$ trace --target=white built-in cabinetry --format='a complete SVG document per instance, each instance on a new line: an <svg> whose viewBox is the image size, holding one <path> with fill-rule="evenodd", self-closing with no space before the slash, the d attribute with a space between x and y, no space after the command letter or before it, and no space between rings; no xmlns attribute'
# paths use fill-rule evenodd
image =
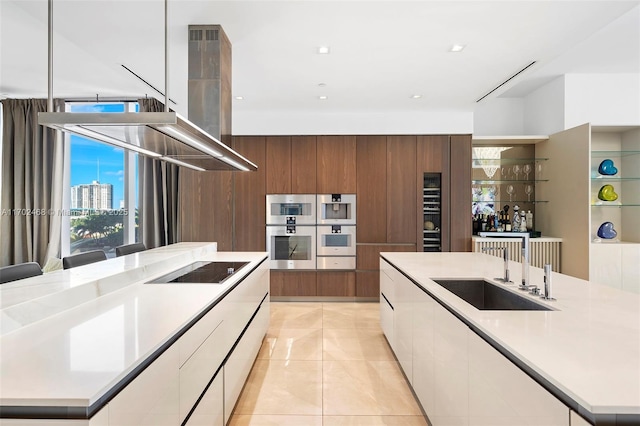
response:
<svg viewBox="0 0 640 426"><path fill-rule="evenodd" d="M385 261L381 259L381 293L385 295L380 300L382 327L402 368L432 425L512 425L516 424L575 425L581 423L570 423L570 409L566 406L489 344L464 323L418 286ZM385 311L393 306L392 315ZM392 329L393 333L390 337L386 331Z"/></svg>
<svg viewBox="0 0 640 426"><path fill-rule="evenodd" d="M174 343L170 346L90 420L89 426L143 426L174 426L182 424L190 426L222 426L227 423L259 349L269 324L269 300L267 296L269 285L269 273L267 261L259 267L239 284ZM106 422L98 423L93 420L107 418Z"/></svg>
<svg viewBox="0 0 640 426"><path fill-rule="evenodd" d="M550 202L537 206L538 223L543 234L563 238L562 269L563 273L597 283L634 292L640 292L640 126L595 126L586 124L548 136L549 139L536 144L536 155L549 158L545 165L546 177L550 182L540 188L540 195ZM614 239L596 241L598 228L605 222L612 222L618 234ZM598 191L606 184L612 184L619 198L611 202L598 200ZM613 176L604 176L598 172L598 167L604 159L611 159L619 172Z"/></svg>

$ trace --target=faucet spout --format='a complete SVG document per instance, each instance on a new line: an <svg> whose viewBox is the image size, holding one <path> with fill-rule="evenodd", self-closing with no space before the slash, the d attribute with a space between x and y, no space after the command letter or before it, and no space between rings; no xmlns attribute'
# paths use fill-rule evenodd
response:
<svg viewBox="0 0 640 426"><path fill-rule="evenodd" d="M509 255L508 248L503 246L499 247L486 247L482 248L482 252L492 251L497 250L502 250L503 254L504 266L504 274L503 278L494 278L498 281L501 281L505 283L514 283L510 279L509 266L508 268L509 259Z"/></svg>
<svg viewBox="0 0 640 426"><path fill-rule="evenodd" d="M529 239L530 237L528 232L481 232L477 235L481 237L506 238L521 238L522 270L522 275L521 284L517 287L522 290L531 290L535 286L529 285L529 261L530 263L529 254ZM506 256L506 249L505 254Z"/></svg>

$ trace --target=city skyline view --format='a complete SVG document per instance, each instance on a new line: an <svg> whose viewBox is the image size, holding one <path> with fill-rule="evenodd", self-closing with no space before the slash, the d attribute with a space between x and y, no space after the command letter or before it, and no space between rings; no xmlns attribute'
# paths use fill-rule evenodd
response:
<svg viewBox="0 0 640 426"><path fill-rule="evenodd" d="M113 146L75 135L71 135L71 163L70 186L87 185L97 181L102 184L113 184L113 199L112 208L119 209L124 197L124 150ZM71 112L125 112L125 103L97 104L76 104L70 106Z"/></svg>

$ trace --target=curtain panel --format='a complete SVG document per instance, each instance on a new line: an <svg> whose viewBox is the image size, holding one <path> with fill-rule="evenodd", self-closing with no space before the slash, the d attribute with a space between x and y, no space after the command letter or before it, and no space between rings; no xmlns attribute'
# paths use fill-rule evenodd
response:
<svg viewBox="0 0 640 426"><path fill-rule="evenodd" d="M64 168L64 143L60 132L38 125L38 112L47 112L47 99L6 99L2 101L2 177L0 229L1 252L0 257L0 266L9 265L32 261L44 266L49 258L58 257L60 252L63 172ZM63 101L55 100L56 111L64 108Z"/></svg>
<svg viewBox="0 0 640 426"><path fill-rule="evenodd" d="M177 165L141 155L139 155L138 166L139 225L141 240L148 249L178 242L178 185L179 169ZM138 99L141 112L164 112L164 106L161 102L153 98Z"/></svg>

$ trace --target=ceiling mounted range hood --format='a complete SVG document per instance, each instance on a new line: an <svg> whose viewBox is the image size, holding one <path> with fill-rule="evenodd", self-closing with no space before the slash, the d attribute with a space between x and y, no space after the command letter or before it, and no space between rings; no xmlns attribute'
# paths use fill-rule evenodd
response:
<svg viewBox="0 0 640 426"><path fill-rule="evenodd" d="M211 170L230 170L253 171L258 170L256 165L175 112L82 113L47 112L38 114L38 121L41 125L103 142L136 152L200 171Z"/></svg>
<svg viewBox="0 0 640 426"><path fill-rule="evenodd" d="M165 86L165 112L85 113L54 112L53 105L53 0L48 0L48 111L38 113L38 123L47 127L93 139L169 162L200 171L211 170L225 170L256 171L257 166L194 124L168 109L168 39L167 35L168 1L164 0Z"/></svg>

